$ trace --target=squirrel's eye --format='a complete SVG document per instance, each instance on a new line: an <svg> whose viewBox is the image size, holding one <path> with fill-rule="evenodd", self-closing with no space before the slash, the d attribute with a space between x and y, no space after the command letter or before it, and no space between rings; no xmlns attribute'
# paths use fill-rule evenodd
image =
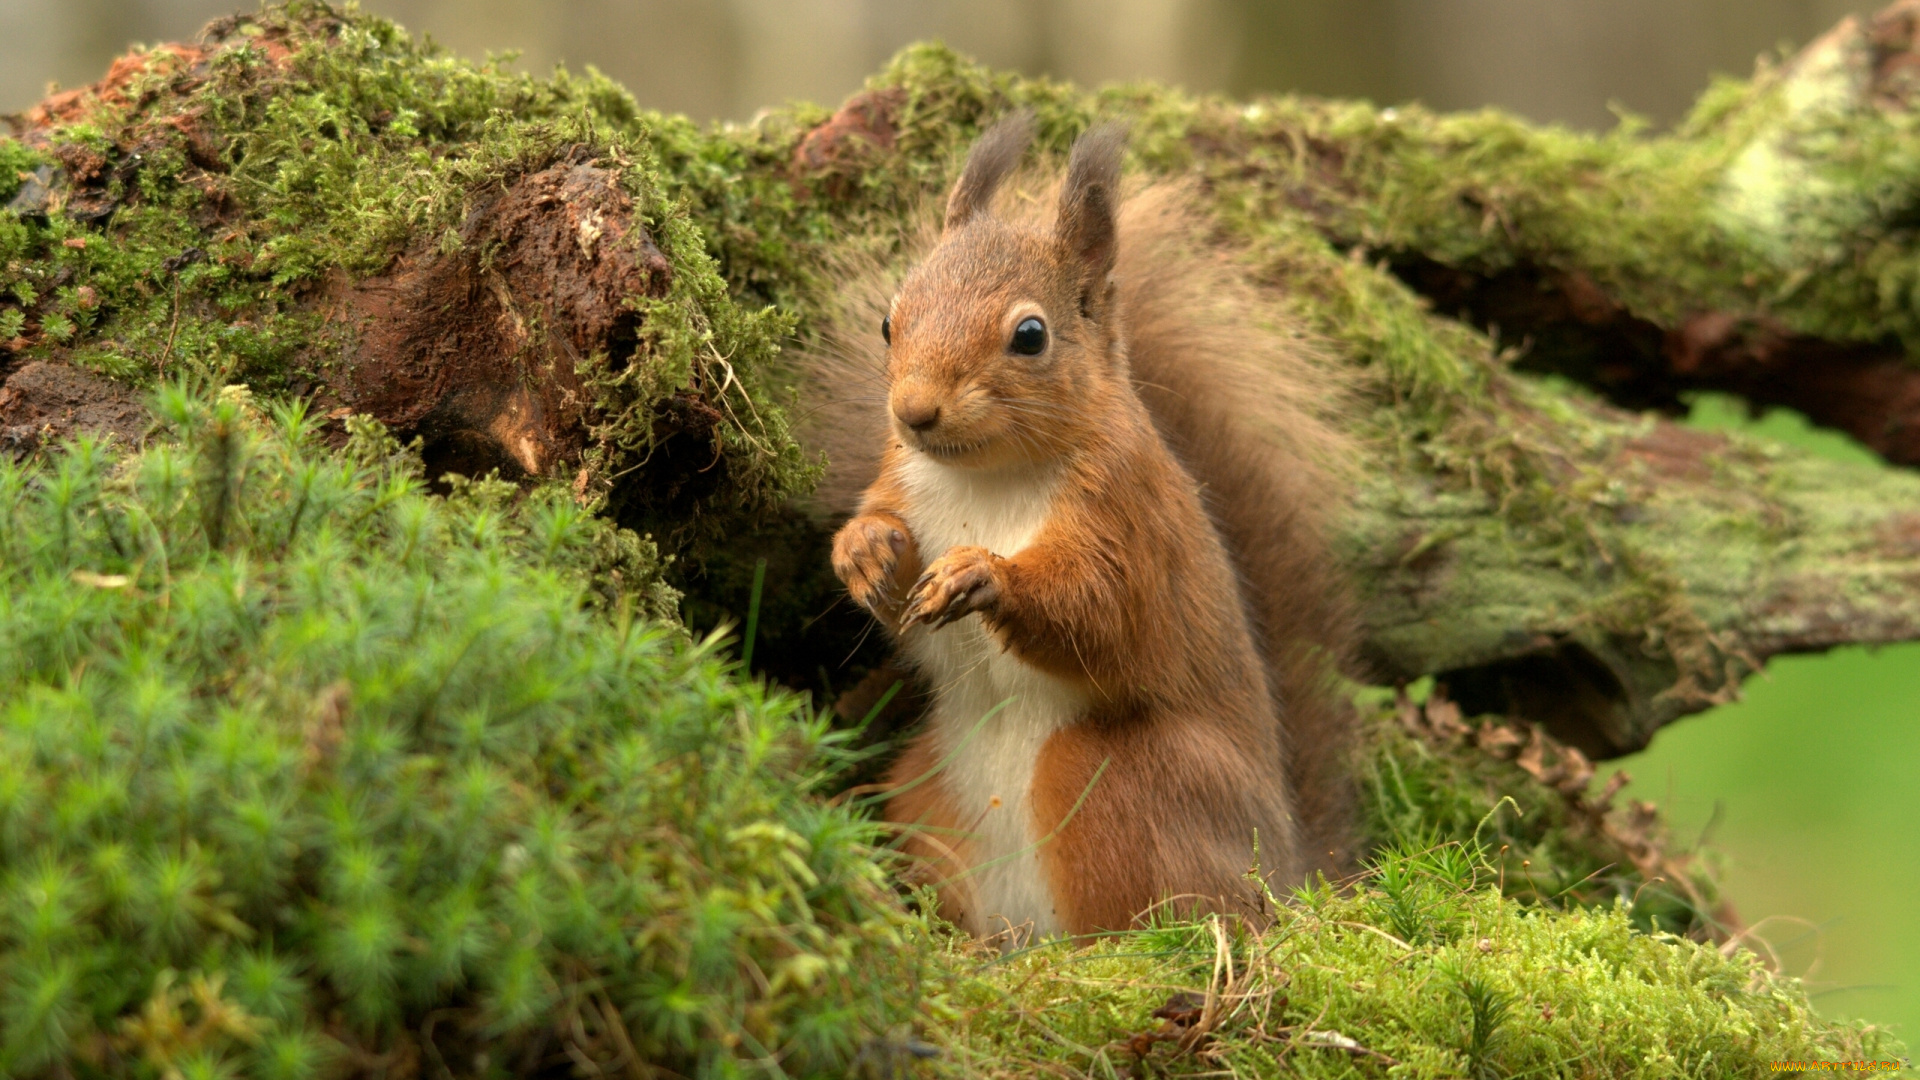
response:
<svg viewBox="0 0 1920 1080"><path fill-rule="evenodd" d="M883 316L880 331L884 342L891 345L891 321L890 316Z"/></svg>
<svg viewBox="0 0 1920 1080"><path fill-rule="evenodd" d="M1012 352L1023 355L1032 356L1038 355L1045 350L1047 343L1047 335L1044 323L1038 318L1030 317L1020 321L1013 334L1009 346Z"/></svg>

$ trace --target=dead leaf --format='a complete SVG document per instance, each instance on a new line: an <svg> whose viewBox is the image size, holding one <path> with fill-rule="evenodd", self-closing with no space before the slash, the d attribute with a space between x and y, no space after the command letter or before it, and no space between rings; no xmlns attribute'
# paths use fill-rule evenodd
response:
<svg viewBox="0 0 1920 1080"><path fill-rule="evenodd" d="M1506 724L1489 721L1481 725L1474 734L1475 745L1484 752L1503 758L1511 758L1517 749L1522 745L1523 739L1512 727Z"/></svg>
<svg viewBox="0 0 1920 1080"><path fill-rule="evenodd" d="M1437 733L1454 738L1468 735L1470 730L1462 718L1462 712L1458 705L1445 698L1443 688L1436 687L1425 707L1425 716L1428 727Z"/></svg>
<svg viewBox="0 0 1920 1080"><path fill-rule="evenodd" d="M351 687L343 679L324 688L316 699L312 715L305 729L304 767L310 772L330 764L344 736L345 720L351 705Z"/></svg>
<svg viewBox="0 0 1920 1080"><path fill-rule="evenodd" d="M1205 999L1204 995L1186 991L1179 991L1170 996L1168 1001L1151 1014L1154 1018L1166 1020L1179 1025L1190 1025L1198 1021L1204 1009Z"/></svg>

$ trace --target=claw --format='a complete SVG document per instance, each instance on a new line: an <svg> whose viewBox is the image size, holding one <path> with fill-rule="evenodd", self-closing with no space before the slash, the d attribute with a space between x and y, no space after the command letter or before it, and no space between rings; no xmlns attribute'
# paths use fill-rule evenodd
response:
<svg viewBox="0 0 1920 1080"><path fill-rule="evenodd" d="M971 588L966 591L952 597L945 608L936 616L937 621L930 624L932 629L940 629L971 612L964 607L966 603L976 590Z"/></svg>
<svg viewBox="0 0 1920 1080"><path fill-rule="evenodd" d="M857 518L844 525L834 538L833 568L857 606L885 620L898 603L899 587L893 576L900 560L912 547L912 537L899 525L871 518Z"/></svg>

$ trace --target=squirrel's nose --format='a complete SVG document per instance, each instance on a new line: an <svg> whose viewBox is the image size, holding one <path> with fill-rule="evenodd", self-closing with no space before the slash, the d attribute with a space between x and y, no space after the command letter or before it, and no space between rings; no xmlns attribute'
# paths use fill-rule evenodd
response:
<svg viewBox="0 0 1920 1080"><path fill-rule="evenodd" d="M900 422L916 432L924 432L936 425L939 420L940 409L937 403L924 400L907 400L893 404L893 411Z"/></svg>

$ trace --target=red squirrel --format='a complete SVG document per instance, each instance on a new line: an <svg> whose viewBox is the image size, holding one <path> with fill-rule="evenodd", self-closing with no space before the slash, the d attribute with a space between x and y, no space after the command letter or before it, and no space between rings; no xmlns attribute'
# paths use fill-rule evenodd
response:
<svg viewBox="0 0 1920 1080"><path fill-rule="evenodd" d="M1030 141L1030 120L1016 115L976 142L947 200L938 241L893 294L879 327L886 386L881 444L835 467L870 480L833 544L833 566L854 599L884 623L931 696L924 726L892 767L886 812L937 891L942 915L974 935L1040 936L1124 930L1165 903L1179 910L1257 911L1264 891L1251 869L1281 887L1343 863L1349 798L1344 757L1347 718L1327 675L1345 656L1345 609L1318 529L1332 483L1323 464L1338 441L1299 396L1316 390L1286 333L1259 326L1243 283L1192 245L1196 224L1175 193L1151 191L1123 204L1119 183L1125 136L1115 127L1097 128L1076 142L1049 221L996 212L996 197Z"/></svg>

